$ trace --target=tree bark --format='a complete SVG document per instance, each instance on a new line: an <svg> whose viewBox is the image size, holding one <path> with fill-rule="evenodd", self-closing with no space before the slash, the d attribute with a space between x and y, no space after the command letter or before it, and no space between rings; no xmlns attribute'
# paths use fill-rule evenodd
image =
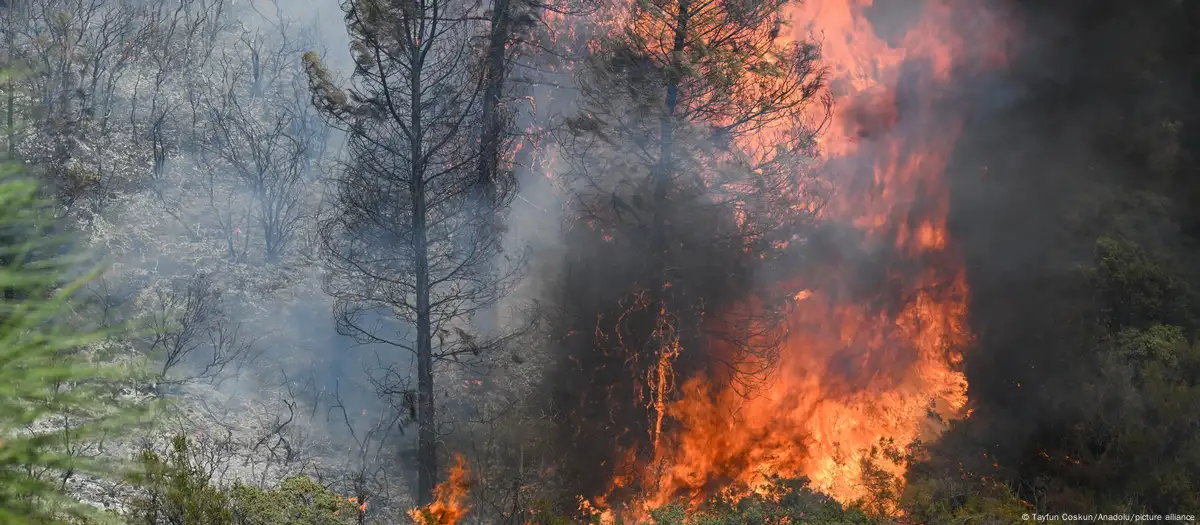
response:
<svg viewBox="0 0 1200 525"><path fill-rule="evenodd" d="M413 236L412 240L416 266L415 273L418 386L418 477L417 503L420 507L432 503L437 474L436 436L434 414L433 373L429 262L428 257L424 168L422 145L422 65L419 57L421 53L420 44L409 48L414 57L411 67L411 105L410 140L411 170L410 187L413 210Z"/></svg>
<svg viewBox="0 0 1200 525"><path fill-rule="evenodd" d="M511 36L511 0L494 0L485 66L484 89L482 104L480 150L476 173L477 178L475 190L477 211L482 215L484 235L498 235L498 229L494 227L497 218L491 215L496 211L497 188L500 160L500 149L504 127L501 112L501 99L503 94L506 71L506 48ZM476 321L485 331L497 330L499 323L499 312L494 306L481 312Z"/></svg>
<svg viewBox="0 0 1200 525"><path fill-rule="evenodd" d="M492 16L485 72L485 90L483 99L482 116L481 153L477 168L477 187L481 202L481 210L491 210L495 207L490 206L494 191L499 163L499 149L503 127L500 112L500 103L504 86L506 45L510 38L511 24L510 0L495 0Z"/></svg>
<svg viewBox="0 0 1200 525"><path fill-rule="evenodd" d="M679 56L685 50L691 0L677 0L678 11L676 19L671 61L667 74L666 94L663 113L660 119L660 159L653 178L651 251L653 259L656 284L654 292L657 298L666 284L665 268L662 262L667 248L667 226L666 222L668 195L674 177L674 143L675 111L678 104L679 86L682 64Z"/></svg>

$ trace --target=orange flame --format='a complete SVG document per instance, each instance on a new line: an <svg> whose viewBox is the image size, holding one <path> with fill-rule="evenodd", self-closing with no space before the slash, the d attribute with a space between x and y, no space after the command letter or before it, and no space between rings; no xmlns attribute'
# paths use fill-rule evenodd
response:
<svg viewBox="0 0 1200 525"><path fill-rule="evenodd" d="M343 496L339 494L338 498L345 497L346 501L356 507L360 519L365 515L367 507L367 503L365 499L360 500L360 498L352 496ZM333 514L340 517L342 510L335 510Z"/></svg>
<svg viewBox="0 0 1200 525"><path fill-rule="evenodd" d="M664 432L653 463L637 469L645 485L644 508L653 508L681 498L696 503L722 486L746 493L764 485L768 475L807 476L816 488L847 504L870 496L864 482L864 461L876 459L881 442L903 446L936 437L944 428L944 421L966 416L967 382L958 365L971 338L966 322L969 293L962 261L947 227L950 197L943 175L962 126L962 117L937 99L949 91L952 73L969 54L960 33L964 18L984 28L981 39L998 34L981 6L972 1L930 0L902 4L922 7L920 16L899 39L884 40L867 17L873 0L811 0L789 7L793 39L820 40L836 104L831 124L818 147L839 196L824 210L823 219L853 225L864 253L881 253L873 297L862 297L863 277L852 271L850 256L802 270L787 342L771 384L749 397L701 378L690 378L678 389L680 396L665 409L676 430ZM873 465L902 480L906 466L885 461ZM984 51L984 63L999 63L995 48ZM629 480L621 477L612 486L628 486ZM889 506L880 512L899 512Z"/></svg>
<svg viewBox="0 0 1200 525"><path fill-rule="evenodd" d="M407 513L414 525L453 525L459 522L467 513L469 508L466 502L466 495L469 484L469 478L470 474L465 457L460 454L455 454L454 463L448 472L448 478L434 489L434 501L424 508L412 508Z"/></svg>

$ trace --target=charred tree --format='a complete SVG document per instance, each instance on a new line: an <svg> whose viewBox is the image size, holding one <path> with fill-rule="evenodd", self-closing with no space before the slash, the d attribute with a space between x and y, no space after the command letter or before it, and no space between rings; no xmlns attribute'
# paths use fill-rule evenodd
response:
<svg viewBox="0 0 1200 525"><path fill-rule="evenodd" d="M511 200L516 188L516 172L506 159L513 151L518 135L514 130L515 116L510 101L521 100L519 89L510 81L516 58L525 53L535 24L536 0L493 0L490 11L486 13L488 22L480 40L483 53L479 58L483 89L480 104L478 127L479 153L476 163L475 199L482 220L491 224L489 235L504 236L505 228L500 217L494 216L494 210L503 209L495 204ZM499 311L485 311L480 314L477 324L481 330L495 330L500 326Z"/></svg>
<svg viewBox="0 0 1200 525"><path fill-rule="evenodd" d="M481 60L484 90L482 96L480 112L480 155L477 162L477 181L480 198L485 201L498 200L503 201L515 187L514 173L503 165L504 154L511 149L509 145L513 137L513 113L506 105L507 101L518 99L511 76L518 57L537 50L536 37L539 12L559 8L534 0L494 0L487 14L488 26L483 45L484 53Z"/></svg>
<svg viewBox="0 0 1200 525"><path fill-rule="evenodd" d="M486 203L502 196L511 186L501 172L501 152L508 124L502 103L510 56L509 45L514 38L513 20L514 0L495 0L492 8L485 56L483 60L483 75L484 89L481 102L480 129L480 154L477 160L477 188L479 201L486 204L480 209L487 209Z"/></svg>
<svg viewBox="0 0 1200 525"><path fill-rule="evenodd" d="M473 126L478 123L484 86L469 48L481 31L469 3L450 0L396 2L349 0L343 4L356 62L353 86L344 91L336 87L314 52L304 55L316 104L334 124L348 133L348 157L333 179L333 201L321 220L320 234L328 269L326 289L336 299L335 314L340 331L365 343L388 345L411 354L417 370L415 395L418 432L417 504L428 505L436 482L438 433L434 395L439 364L472 364L506 339L486 339L469 332L472 314L493 306L514 282L516 264L494 264L502 253L500 241L493 233L490 220L508 204L507 199L490 201L488 211L476 208L479 151ZM369 320L381 316L406 324L409 330L386 332Z"/></svg>
<svg viewBox="0 0 1200 525"><path fill-rule="evenodd" d="M617 451L633 451L643 464L666 434L671 418L665 412L679 379L704 374L715 381L751 386L769 373L782 340L788 298L772 283L774 265L785 260L808 231L825 193L806 167L814 152L812 139L828 118L830 105L814 44L778 42L782 1L672 0L635 3L621 29L600 43L579 74L581 115L567 119L561 139L578 203L576 225L568 241L572 248L555 303L555 330L567 348L558 375L573 386L558 390L555 399L566 418L567 442L616 439ZM614 475L591 464L575 466L581 493L603 492ZM605 462L620 467L614 456ZM590 253L590 261L574 255Z"/></svg>

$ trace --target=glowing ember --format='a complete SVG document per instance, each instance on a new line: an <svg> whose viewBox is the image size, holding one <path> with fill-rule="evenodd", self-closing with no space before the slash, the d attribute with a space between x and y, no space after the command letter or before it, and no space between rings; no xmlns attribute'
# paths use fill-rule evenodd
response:
<svg viewBox="0 0 1200 525"><path fill-rule="evenodd" d="M789 340L770 384L748 397L699 377L686 380L665 410L675 429L658 436L661 422L655 422L656 462L635 468L646 490L644 507L656 507L683 497L695 503L721 487L750 492L766 481L766 475L808 476L817 488L846 503L868 496L863 480L863 460L876 458L875 466L901 478L905 468L872 452L881 442L903 446L939 435L944 421L965 416L967 381L957 366L971 337L966 327L968 288L960 257L947 229L950 191L942 178L961 126L961 116L936 103L939 96L948 93L952 70L965 59L964 43L956 31L965 17L978 24L985 11L977 3L930 0L903 4L923 5L921 15L900 38L885 42L866 15L872 0L810 0L790 7L791 38L820 41L836 102L832 123L818 147L838 195L822 215L826 221L853 226L852 243L834 242L811 267L799 269ZM661 394L669 389L660 376L649 378ZM624 475L612 487L629 486ZM995 63L994 50L986 60Z"/></svg>
<svg viewBox="0 0 1200 525"><path fill-rule="evenodd" d="M469 472L466 460L462 455L455 454L453 466L449 469L448 478L434 489L434 502L423 508L413 508L407 512L414 525L454 525L466 515L469 509L465 500L469 483Z"/></svg>

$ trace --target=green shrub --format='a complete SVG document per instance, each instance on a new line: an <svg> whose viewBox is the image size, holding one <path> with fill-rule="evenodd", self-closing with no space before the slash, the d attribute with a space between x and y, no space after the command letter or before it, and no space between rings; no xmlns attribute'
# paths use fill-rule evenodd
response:
<svg viewBox="0 0 1200 525"><path fill-rule="evenodd" d="M1130 327L1142 328L1157 323L1185 323L1191 314L1189 300L1192 295L1189 285L1177 275L1163 258L1130 241L1108 237L1102 237L1096 241L1094 267L1089 271L1092 283L1098 296L1100 308L1109 328Z"/></svg>
<svg viewBox="0 0 1200 525"><path fill-rule="evenodd" d="M992 481L968 477L948 476L943 479L922 479L912 481L906 488L902 501L907 517L918 523L960 523L966 525L1005 525L1022 521L1021 516L1030 512L1006 485Z"/></svg>
<svg viewBox="0 0 1200 525"><path fill-rule="evenodd" d="M332 492L305 475L295 475L283 480L276 489L267 491L237 483L230 491L235 511L235 522L239 525L335 525L359 523L361 516L359 509L352 500Z"/></svg>
<svg viewBox="0 0 1200 525"><path fill-rule="evenodd" d="M145 495L132 503L128 517L129 522L135 524L155 525L161 523L185 523L195 525L233 525L233 516L228 495L213 486L211 476L195 467L189 453L189 442L184 436L176 436L165 458L152 451L144 451L139 458L144 471L134 476L133 481L146 490Z"/></svg>
<svg viewBox="0 0 1200 525"><path fill-rule="evenodd" d="M764 490L736 501L723 497L715 497L690 514L677 504L651 512L652 523L656 525L783 525L787 524L836 525L871 524L877 522L858 509L848 509L828 496L813 491L808 485L808 479L790 479L774 478Z"/></svg>
<svg viewBox="0 0 1200 525"><path fill-rule="evenodd" d="M239 483L225 489L216 486L210 474L197 467L189 451L190 443L185 436L176 436L165 458L151 451L143 452L140 458L144 471L132 480L146 489L144 495L132 503L127 519L130 524L245 525L340 525L361 523L362 512L351 499L336 494L304 475L297 475L284 479L275 489L265 490Z"/></svg>

